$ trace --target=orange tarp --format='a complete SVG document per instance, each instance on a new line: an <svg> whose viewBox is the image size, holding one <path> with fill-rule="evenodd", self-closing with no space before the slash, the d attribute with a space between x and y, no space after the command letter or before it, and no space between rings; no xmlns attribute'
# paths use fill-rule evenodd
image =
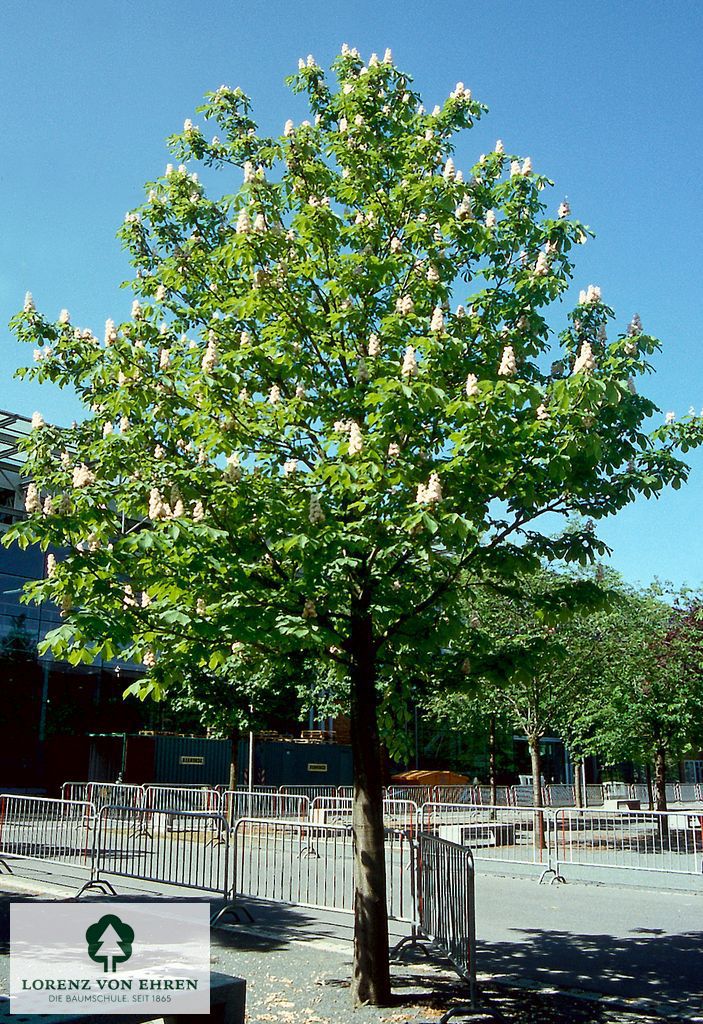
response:
<svg viewBox="0 0 703 1024"><path fill-rule="evenodd" d="M469 782L468 777L452 771L436 770L410 770L392 776L392 782L407 785L429 786L440 785L461 785Z"/></svg>

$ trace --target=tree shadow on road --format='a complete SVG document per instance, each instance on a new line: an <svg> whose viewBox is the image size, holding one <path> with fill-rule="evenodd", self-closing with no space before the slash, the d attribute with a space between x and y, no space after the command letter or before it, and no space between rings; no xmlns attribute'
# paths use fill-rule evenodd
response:
<svg viewBox="0 0 703 1024"><path fill-rule="evenodd" d="M477 958L478 970L509 980L535 980L552 986L579 989L608 995L621 999L633 999L672 1003L682 1009L684 1004L699 1011L703 1004L703 931L667 934L655 929L633 930L632 934L625 937L606 934L581 934L574 932L516 929L514 941L479 943Z"/></svg>

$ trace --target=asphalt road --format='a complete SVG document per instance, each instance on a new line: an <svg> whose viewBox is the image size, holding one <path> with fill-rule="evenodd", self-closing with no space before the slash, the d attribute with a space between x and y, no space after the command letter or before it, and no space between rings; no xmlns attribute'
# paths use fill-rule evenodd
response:
<svg viewBox="0 0 703 1024"><path fill-rule="evenodd" d="M515 878L479 873L476 881L478 960L479 976L512 985L542 987L609 997L625 1004L688 1017L703 1017L703 894L595 884L539 885L535 878ZM260 1015L251 1020L286 1020L284 1016L264 1016L280 998L281 986L298 989L307 1016L291 1016L289 1020L343 1019L351 945L351 919L348 915L268 904L250 903L256 923L242 922L214 932L213 951L218 969L247 977L250 985L250 1006L260 1005ZM44 892L47 897L71 896L82 873L56 865L26 863L21 874L6 882L5 909L12 891ZM134 881L119 879L118 892L138 896L149 890ZM416 983L422 971L435 970L418 962L412 982L401 972L403 987ZM430 987L451 989L451 980L437 973ZM0 920L0 952L7 952L6 920ZM183 896L183 890L159 888L161 895ZM396 923L391 930L399 938L407 927ZM7 958L2 956L0 983L7 972ZM421 1018L408 1014L387 1020L416 1020ZM362 1015L358 1021L387 1019Z"/></svg>

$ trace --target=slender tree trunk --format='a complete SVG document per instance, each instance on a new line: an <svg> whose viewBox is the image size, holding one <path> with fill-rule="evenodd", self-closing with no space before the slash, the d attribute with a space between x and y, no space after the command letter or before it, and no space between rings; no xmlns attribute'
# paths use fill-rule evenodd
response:
<svg viewBox="0 0 703 1024"><path fill-rule="evenodd" d="M491 714L489 720L488 750L489 760L489 766L490 802L492 806L497 805L497 790L496 767L496 714Z"/></svg>
<svg viewBox="0 0 703 1024"><path fill-rule="evenodd" d="M666 786L666 755L663 747L656 747L654 765L655 771L655 777L656 811L667 812ZM661 846L664 851L670 848L668 814L663 814L659 819L659 826Z"/></svg>
<svg viewBox="0 0 703 1024"><path fill-rule="evenodd" d="M354 796L352 817L354 838L354 946L352 992L354 1004L388 1005L391 995L390 982L382 787L381 752L377 719L376 658L370 613L363 603L358 601L353 605L350 643L351 665L351 732L354 767Z"/></svg>
<svg viewBox="0 0 703 1024"><path fill-rule="evenodd" d="M655 779L656 811L667 811L666 786L666 762L665 751L662 747L658 747L655 752Z"/></svg>
<svg viewBox="0 0 703 1024"><path fill-rule="evenodd" d="M652 776L651 766L648 761L645 765L645 776L647 789L648 803L648 810L654 810L654 800Z"/></svg>
<svg viewBox="0 0 703 1024"><path fill-rule="evenodd" d="M583 776L582 772L583 760L582 759L573 762L575 804L577 808L582 808L584 805L583 794Z"/></svg>
<svg viewBox="0 0 703 1024"><path fill-rule="evenodd" d="M230 790L236 789L237 777L238 732L237 730L233 730L231 734L231 756L229 777L229 781L228 785Z"/></svg>
<svg viewBox="0 0 703 1024"><path fill-rule="evenodd" d="M533 805L535 809L534 838L535 846L540 850L545 848L545 825L544 821L541 780L541 758L539 744L539 736L532 734L528 738L531 763L533 794Z"/></svg>
<svg viewBox="0 0 703 1024"><path fill-rule="evenodd" d="M528 740L531 762L533 797L533 803L534 807L539 808L543 807L541 780L541 758L539 746L539 737L535 735L529 735Z"/></svg>

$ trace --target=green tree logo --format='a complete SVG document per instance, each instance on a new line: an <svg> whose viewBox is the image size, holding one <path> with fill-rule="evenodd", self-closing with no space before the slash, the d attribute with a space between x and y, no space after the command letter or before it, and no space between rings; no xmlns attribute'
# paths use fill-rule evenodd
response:
<svg viewBox="0 0 703 1024"><path fill-rule="evenodd" d="M88 943L88 953L91 959L97 963L102 963L105 972L115 972L117 964L125 962L131 957L134 932L130 926L114 915L108 913L86 930L86 939Z"/></svg>

